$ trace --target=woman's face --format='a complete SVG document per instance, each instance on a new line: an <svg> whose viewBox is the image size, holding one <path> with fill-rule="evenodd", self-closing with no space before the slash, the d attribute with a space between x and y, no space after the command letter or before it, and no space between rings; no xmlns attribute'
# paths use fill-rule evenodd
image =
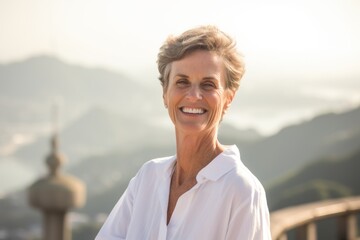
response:
<svg viewBox="0 0 360 240"><path fill-rule="evenodd" d="M215 53L204 50L197 50L177 61L172 62L168 85L163 94L165 104L168 108L169 114L177 130L186 131L190 133L207 130L216 130L224 112L228 109L235 93L225 88L225 69L222 58Z"/></svg>

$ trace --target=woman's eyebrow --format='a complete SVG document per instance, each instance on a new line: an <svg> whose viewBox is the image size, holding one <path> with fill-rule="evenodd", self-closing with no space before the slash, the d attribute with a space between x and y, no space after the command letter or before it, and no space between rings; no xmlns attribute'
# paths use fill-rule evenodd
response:
<svg viewBox="0 0 360 240"><path fill-rule="evenodd" d="M204 77L203 80L217 80L217 78L210 76L208 77Z"/></svg>
<svg viewBox="0 0 360 240"><path fill-rule="evenodd" d="M179 73L174 76L176 77L189 78L187 75L181 73Z"/></svg>
<svg viewBox="0 0 360 240"><path fill-rule="evenodd" d="M206 76L208 77L203 77L202 80L218 81L219 79L218 80L217 76ZM178 74L175 74L174 78L187 78L188 80L189 76L188 75L180 73L176 73Z"/></svg>
<svg viewBox="0 0 360 240"><path fill-rule="evenodd" d="M209 80L215 82L219 81L219 79L215 76L207 76L209 77L204 77L203 80Z"/></svg>

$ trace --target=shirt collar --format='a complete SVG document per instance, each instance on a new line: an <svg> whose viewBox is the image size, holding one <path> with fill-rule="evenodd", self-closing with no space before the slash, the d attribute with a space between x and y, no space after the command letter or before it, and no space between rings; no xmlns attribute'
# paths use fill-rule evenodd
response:
<svg viewBox="0 0 360 240"><path fill-rule="evenodd" d="M239 150L235 144L230 146L225 146L225 150L211 161L209 164L202 169L200 171L197 175L196 179L199 184L207 180L216 181L221 177L234 168L240 163L240 154ZM166 163L165 172L167 173L162 177L166 178L170 178L173 173L176 160L176 155L173 155Z"/></svg>
<svg viewBox="0 0 360 240"><path fill-rule="evenodd" d="M239 165L240 157L240 153L236 145L232 145L230 146L226 146L225 150L215 158L206 166L198 173L197 178L196 178L198 183L200 183L206 180L216 181L221 177L231 170L235 168L238 163Z"/></svg>

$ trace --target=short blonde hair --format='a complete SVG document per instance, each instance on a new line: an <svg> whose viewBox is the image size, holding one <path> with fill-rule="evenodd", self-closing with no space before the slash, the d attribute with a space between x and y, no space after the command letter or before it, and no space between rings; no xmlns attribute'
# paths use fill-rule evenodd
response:
<svg viewBox="0 0 360 240"><path fill-rule="evenodd" d="M223 58L226 71L226 88L236 91L239 88L240 82L245 70L243 59L241 54L236 49L236 43L232 38L214 26L199 26L201 27L194 28L187 31L178 36L170 36L160 48L157 61L158 66L158 70L160 74L159 79L164 89L167 89L171 67L171 63L181 59L188 54L197 50L205 50L214 52Z"/></svg>

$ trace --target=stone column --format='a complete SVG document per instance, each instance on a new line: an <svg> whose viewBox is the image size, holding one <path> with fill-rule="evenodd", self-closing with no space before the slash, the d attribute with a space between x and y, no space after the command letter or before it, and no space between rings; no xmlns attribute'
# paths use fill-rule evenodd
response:
<svg viewBox="0 0 360 240"><path fill-rule="evenodd" d="M58 151L58 141L55 133L52 140L52 150L46 160L49 170L49 174L46 176L38 180L29 187L28 192L28 198L30 205L42 211L43 215L43 240L71 240L71 232L68 225L67 213L71 208L84 206L85 200L85 187L83 183L74 177L60 173L60 167L64 161L65 157Z"/></svg>

